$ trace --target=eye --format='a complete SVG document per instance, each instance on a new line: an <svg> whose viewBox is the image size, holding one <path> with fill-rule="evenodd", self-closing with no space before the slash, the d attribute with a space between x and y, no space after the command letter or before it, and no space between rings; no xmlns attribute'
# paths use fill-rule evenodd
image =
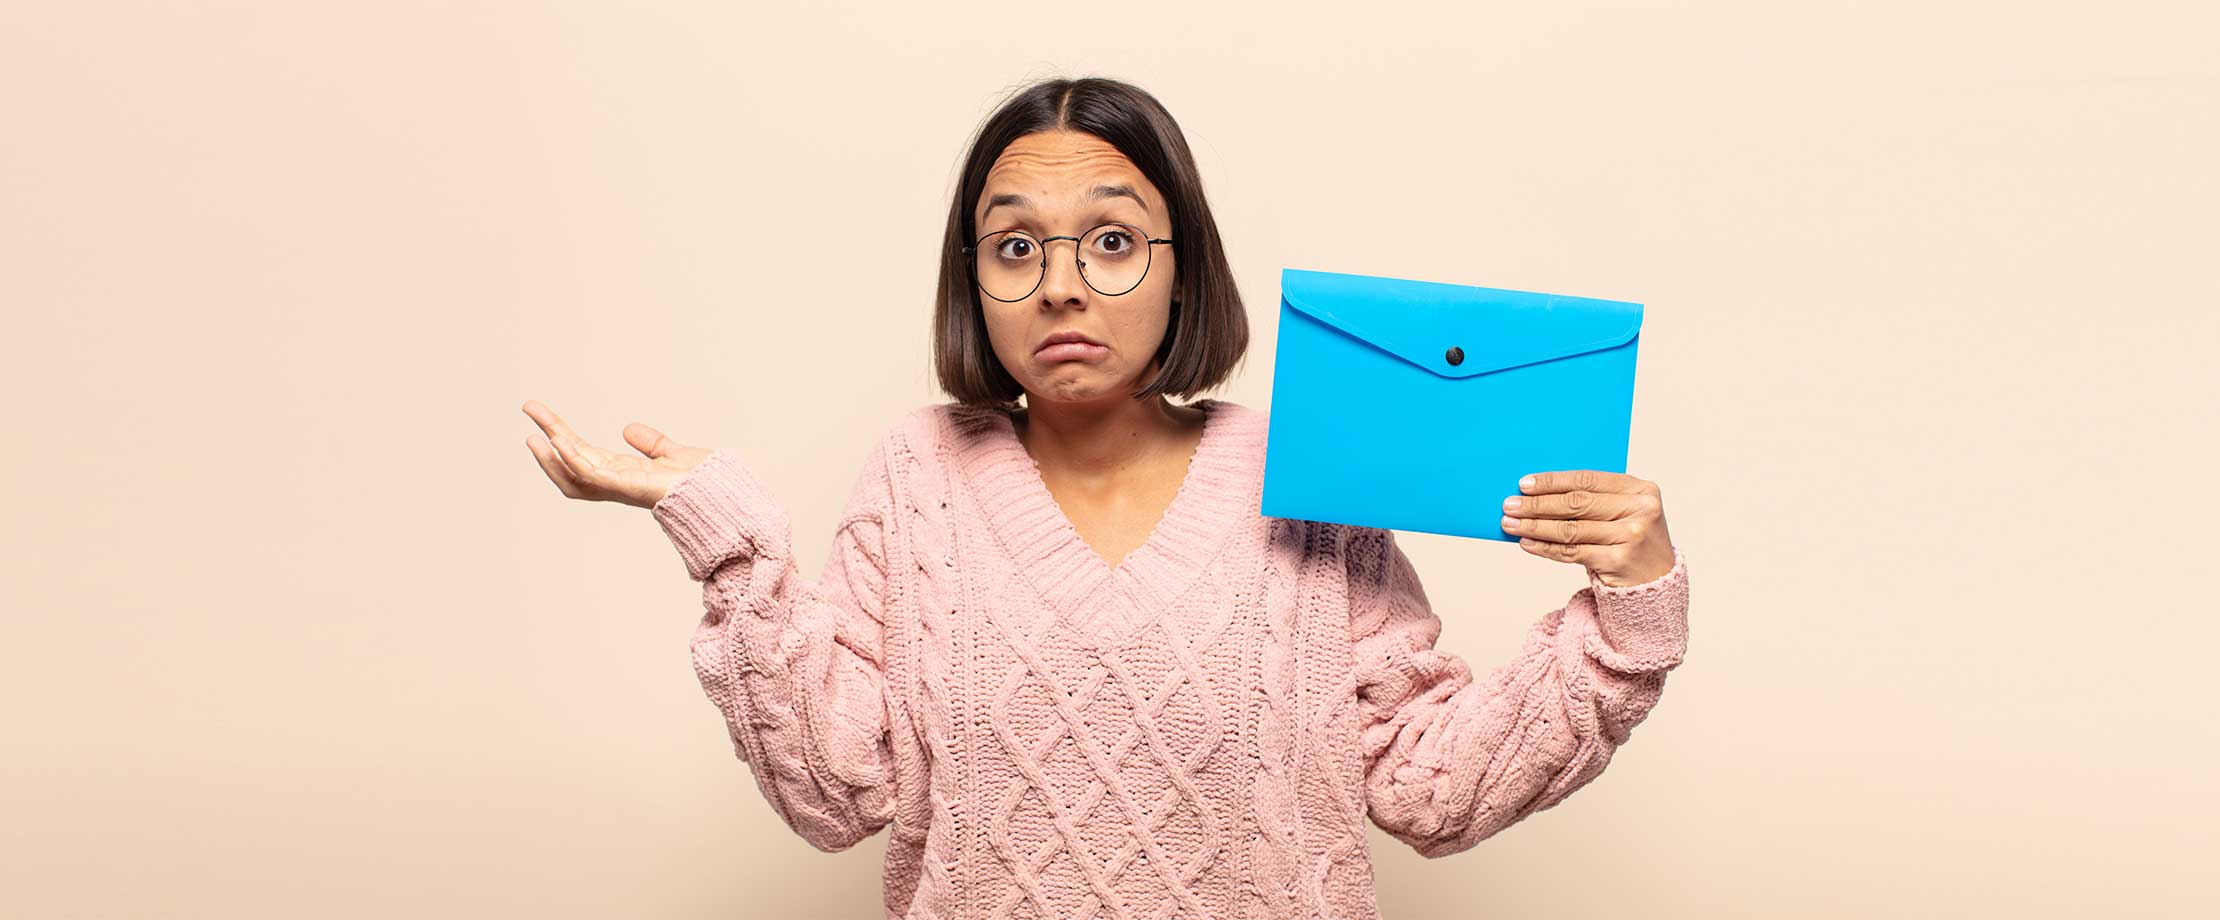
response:
<svg viewBox="0 0 2220 920"><path fill-rule="evenodd" d="M1099 252L1108 255L1129 255L1135 246L1135 237L1125 229L1111 228L1101 232L1096 239L1095 245Z"/></svg>
<svg viewBox="0 0 2220 920"><path fill-rule="evenodd" d="M1033 258L1036 251L1033 241L1025 236L1006 236L994 246L998 256L1005 259L1018 260Z"/></svg>

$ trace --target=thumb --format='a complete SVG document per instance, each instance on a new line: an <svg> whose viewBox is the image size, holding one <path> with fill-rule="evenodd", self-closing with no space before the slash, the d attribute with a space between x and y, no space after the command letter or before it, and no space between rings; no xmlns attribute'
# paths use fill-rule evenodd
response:
<svg viewBox="0 0 2220 920"><path fill-rule="evenodd" d="M652 427L642 423L635 422L627 425L623 430L622 435L625 442L646 456L659 459L670 457L675 452L684 450L685 446Z"/></svg>

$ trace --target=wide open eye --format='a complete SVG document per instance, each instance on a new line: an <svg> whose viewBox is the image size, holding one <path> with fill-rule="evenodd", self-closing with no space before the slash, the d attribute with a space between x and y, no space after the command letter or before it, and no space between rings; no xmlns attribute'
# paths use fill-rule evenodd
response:
<svg viewBox="0 0 2220 920"><path fill-rule="evenodd" d="M994 242L993 249L998 258L1013 261L1025 261L1037 259L1039 250L1037 242L1028 237L1014 233L1003 236Z"/></svg>
<svg viewBox="0 0 2220 920"><path fill-rule="evenodd" d="M1135 231L1121 225L1113 225L1097 229L1090 237L1089 252L1114 259L1120 259L1132 256L1137 246L1141 245Z"/></svg>

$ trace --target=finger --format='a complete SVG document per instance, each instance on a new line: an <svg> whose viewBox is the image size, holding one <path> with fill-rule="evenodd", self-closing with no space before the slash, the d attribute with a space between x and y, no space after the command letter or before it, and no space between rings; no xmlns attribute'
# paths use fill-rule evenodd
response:
<svg viewBox="0 0 2220 920"><path fill-rule="evenodd" d="M523 411L539 425L550 441L555 441L565 437L576 439L578 435L553 410L536 400L527 400L523 405Z"/></svg>
<svg viewBox="0 0 2220 920"><path fill-rule="evenodd" d="M584 490L576 484L556 452L542 435L534 434L526 436L526 444L545 473L564 495L571 498L587 498Z"/></svg>
<svg viewBox="0 0 2220 920"><path fill-rule="evenodd" d="M606 474L595 456L589 455L583 444L572 436L565 435L551 440L555 449L575 483L588 487L603 487Z"/></svg>
<svg viewBox="0 0 2220 920"><path fill-rule="evenodd" d="M1562 470L1536 473L1521 478L1520 491L1524 494L1545 494L1575 491L1622 493L1634 494L1655 492L1655 486L1648 481L1622 473L1593 470Z"/></svg>
<svg viewBox="0 0 2220 920"><path fill-rule="evenodd" d="M1513 517L1536 518L1613 520L1636 516L1659 508L1658 498L1649 495L1603 492L1572 491L1529 496L1507 496L1503 506L1504 513Z"/></svg>
<svg viewBox="0 0 2220 920"><path fill-rule="evenodd" d="M1633 542L1636 535L1627 522L1616 521L1527 519L1506 516L1501 526L1505 533L1554 543L1603 545Z"/></svg>
<svg viewBox="0 0 2220 920"><path fill-rule="evenodd" d="M623 431L623 439L631 446L646 456L659 459L667 457L674 451L685 447L654 428L643 423L635 423L628 424Z"/></svg>
<svg viewBox="0 0 2220 920"><path fill-rule="evenodd" d="M1520 538L1519 545L1528 553L1561 562L1576 563L1586 565L1591 556L1600 551L1589 545L1560 543L1529 538Z"/></svg>

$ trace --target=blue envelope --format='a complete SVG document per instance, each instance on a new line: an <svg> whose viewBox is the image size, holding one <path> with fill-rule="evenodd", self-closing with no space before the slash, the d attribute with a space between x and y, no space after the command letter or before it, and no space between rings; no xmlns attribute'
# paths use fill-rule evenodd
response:
<svg viewBox="0 0 2220 920"><path fill-rule="evenodd" d="M1265 515L1516 542L1500 529L1501 501L1519 493L1518 478L1539 471L1590 469L1625 473L1642 305L1637 303L1351 274L1285 269L1260 510Z"/></svg>

